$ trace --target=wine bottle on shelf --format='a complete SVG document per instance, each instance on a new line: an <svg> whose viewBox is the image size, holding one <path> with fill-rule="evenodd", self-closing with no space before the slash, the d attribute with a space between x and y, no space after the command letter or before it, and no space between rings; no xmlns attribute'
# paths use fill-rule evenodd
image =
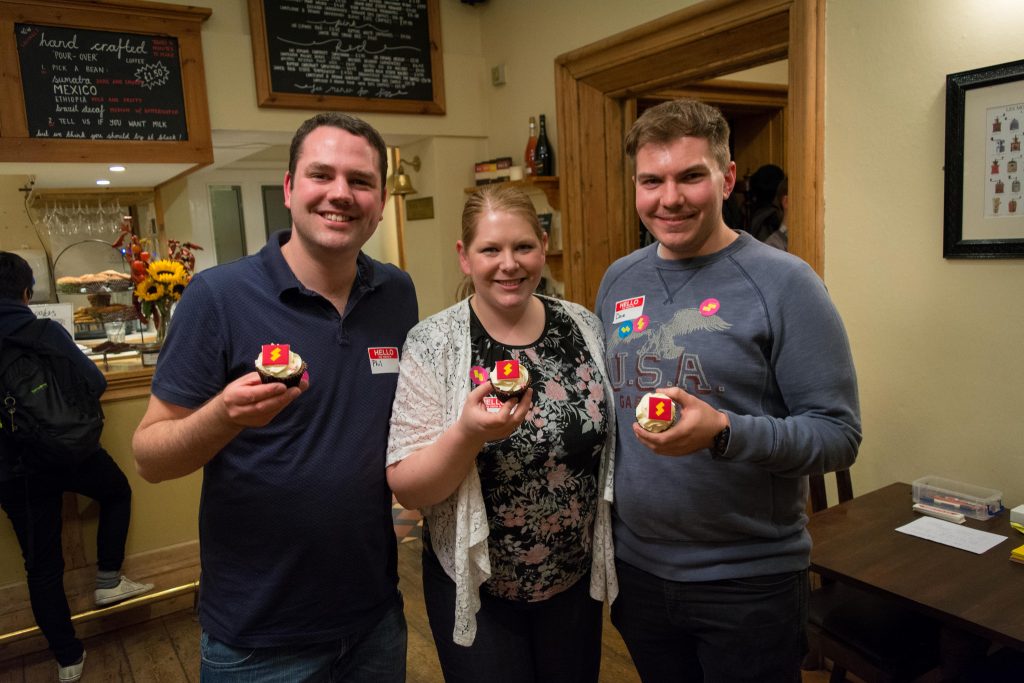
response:
<svg viewBox="0 0 1024 683"><path fill-rule="evenodd" d="M534 176L550 176L554 175L554 155L546 131L546 123L545 114L539 115L539 132L534 153Z"/></svg>
<svg viewBox="0 0 1024 683"><path fill-rule="evenodd" d="M535 117L529 117L529 135L524 154L524 175L533 175L535 162L534 158L537 141L536 124Z"/></svg>

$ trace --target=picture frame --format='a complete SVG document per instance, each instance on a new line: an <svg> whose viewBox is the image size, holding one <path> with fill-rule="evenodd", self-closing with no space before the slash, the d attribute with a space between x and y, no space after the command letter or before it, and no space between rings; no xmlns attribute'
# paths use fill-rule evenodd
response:
<svg viewBox="0 0 1024 683"><path fill-rule="evenodd" d="M1024 258L1024 122L1024 59L1018 61L950 74L946 77L946 129L943 257L949 259L977 259Z"/></svg>

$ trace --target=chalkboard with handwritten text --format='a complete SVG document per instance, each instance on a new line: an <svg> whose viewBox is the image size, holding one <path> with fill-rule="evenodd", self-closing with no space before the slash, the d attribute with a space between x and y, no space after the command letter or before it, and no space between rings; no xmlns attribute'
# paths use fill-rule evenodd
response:
<svg viewBox="0 0 1024 683"><path fill-rule="evenodd" d="M443 85L437 0L249 0L258 90L261 106L350 109L360 111L389 111L419 113L444 113Z"/></svg>
<svg viewBox="0 0 1024 683"><path fill-rule="evenodd" d="M178 43L175 37L15 23L14 27L22 79L29 137L40 138L142 141L152 142L189 140L183 93Z"/></svg>

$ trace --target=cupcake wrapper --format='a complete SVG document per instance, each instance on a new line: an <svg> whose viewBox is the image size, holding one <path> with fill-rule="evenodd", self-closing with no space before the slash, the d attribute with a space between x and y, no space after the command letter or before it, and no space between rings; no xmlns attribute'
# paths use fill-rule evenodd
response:
<svg viewBox="0 0 1024 683"><path fill-rule="evenodd" d="M298 387L307 368L307 365L304 361L297 373L291 376L281 378L266 374L257 369L261 379L262 383L279 383L283 384L287 387Z"/></svg>
<svg viewBox="0 0 1024 683"><path fill-rule="evenodd" d="M653 433L659 433L665 431L675 424L675 419L671 423L667 424L659 425L658 428L654 429L645 426L638 421L639 426L646 431Z"/></svg>
<svg viewBox="0 0 1024 683"><path fill-rule="evenodd" d="M532 373L523 387L513 392L504 392L498 389L492 384L495 396L504 402L514 398L518 399L522 397L530 387L532 384L533 378Z"/></svg>

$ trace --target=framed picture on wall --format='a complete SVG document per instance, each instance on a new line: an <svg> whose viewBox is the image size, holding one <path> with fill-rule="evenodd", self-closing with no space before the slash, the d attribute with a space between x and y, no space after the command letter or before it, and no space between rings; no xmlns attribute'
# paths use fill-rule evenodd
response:
<svg viewBox="0 0 1024 683"><path fill-rule="evenodd" d="M946 81L946 127L944 233L943 256L947 258L1024 258L1024 119L1024 60L1012 62L948 75Z"/></svg>

